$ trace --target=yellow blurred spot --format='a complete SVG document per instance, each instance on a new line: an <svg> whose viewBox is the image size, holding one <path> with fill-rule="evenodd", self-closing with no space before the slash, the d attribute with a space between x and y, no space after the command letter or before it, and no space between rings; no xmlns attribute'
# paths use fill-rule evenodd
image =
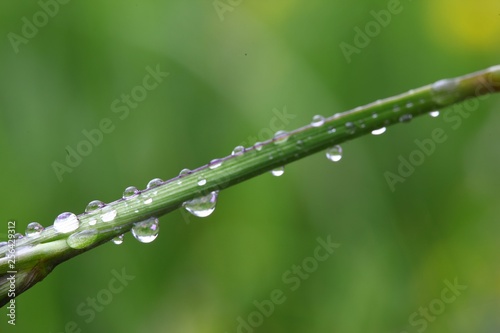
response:
<svg viewBox="0 0 500 333"><path fill-rule="evenodd" d="M426 19L431 34L440 44L467 49L475 49L478 51L489 51L493 49L498 49L498 43L500 35L500 1L496 0L484 0L480 1L460 0L436 0L432 1L426 1L427 7L427 12Z"/></svg>

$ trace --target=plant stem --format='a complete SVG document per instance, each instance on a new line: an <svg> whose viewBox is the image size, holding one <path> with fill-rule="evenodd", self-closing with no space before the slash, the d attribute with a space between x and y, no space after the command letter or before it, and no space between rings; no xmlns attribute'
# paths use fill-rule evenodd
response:
<svg viewBox="0 0 500 333"><path fill-rule="evenodd" d="M152 216L158 217L179 208L184 202L214 191L218 191L333 146L366 134L372 131L398 123L406 122L417 116L446 107L464 100L500 91L500 66L495 66L488 69L453 79L446 79L414 90L341 113L336 114L321 121L278 136L262 143L258 143L240 153L220 159L221 165L215 168L210 164L201 167L186 175L173 178L156 187L140 191L135 196L125 199L119 199L92 213L83 213L78 216L81 226L73 233L59 233L52 226L47 228L37 237L24 237L15 241L16 259L16 296L44 278L58 264L100 245L130 230L135 222L142 221ZM0 306L4 305L10 300L8 296L10 272L9 259L12 259L11 247L6 244L0 247ZM103 210L114 210L118 213L112 221L102 222ZM68 241L69 237L76 233L83 239L77 246ZM97 218L97 224L88 223Z"/></svg>

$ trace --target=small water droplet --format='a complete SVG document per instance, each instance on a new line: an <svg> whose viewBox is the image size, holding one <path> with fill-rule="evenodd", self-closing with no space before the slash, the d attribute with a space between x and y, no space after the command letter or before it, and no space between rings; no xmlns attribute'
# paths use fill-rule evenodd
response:
<svg viewBox="0 0 500 333"><path fill-rule="evenodd" d="M132 197L138 194L139 192L137 188L133 186L130 186L126 188L123 193L123 199L127 199Z"/></svg>
<svg viewBox="0 0 500 333"><path fill-rule="evenodd" d="M163 183L163 180L159 178L155 178L151 180L150 180L147 185L147 189L150 189L159 186Z"/></svg>
<svg viewBox="0 0 500 333"><path fill-rule="evenodd" d="M97 219L92 219L90 220L89 220L88 224L92 226L96 224L97 223Z"/></svg>
<svg viewBox="0 0 500 333"><path fill-rule="evenodd" d="M432 97L433 101L440 105L447 105L452 103L456 101L459 97L457 90L458 83L456 79L445 79L435 82L432 86Z"/></svg>
<svg viewBox="0 0 500 333"><path fill-rule="evenodd" d="M94 200L92 201L91 202L90 201L85 210L86 213L90 213L95 211L105 206L105 205L102 201L96 200Z"/></svg>
<svg viewBox="0 0 500 333"><path fill-rule="evenodd" d="M222 160L220 159L213 159L215 160L211 160L209 164L209 168L211 169L215 169L221 166L222 164Z"/></svg>
<svg viewBox="0 0 500 333"><path fill-rule="evenodd" d="M144 204L148 205L152 203L153 201L154 200L150 197L148 198L143 201L144 203Z"/></svg>
<svg viewBox="0 0 500 333"><path fill-rule="evenodd" d="M41 234L41 233L44 229L44 227L40 224L37 222L32 222L28 224L25 231L26 236L31 237L35 237Z"/></svg>
<svg viewBox="0 0 500 333"><path fill-rule="evenodd" d="M143 243L149 243L153 241L157 238L159 231L159 222L156 217L152 217L148 219L140 222L134 223L134 224L131 230L132 235L139 241Z"/></svg>
<svg viewBox="0 0 500 333"><path fill-rule="evenodd" d="M412 114L405 114L399 117L399 122L403 123L405 122L409 122L411 121L413 117Z"/></svg>
<svg viewBox="0 0 500 333"><path fill-rule="evenodd" d="M263 144L261 142L257 142L254 146L256 151L261 151L263 147Z"/></svg>
<svg viewBox="0 0 500 333"><path fill-rule="evenodd" d="M117 214L117 211L114 209L110 207L105 207L102 211L101 220L104 222L110 222L114 220Z"/></svg>
<svg viewBox="0 0 500 333"><path fill-rule="evenodd" d="M373 119L375 119L379 116L378 115L377 113L373 113L372 116Z"/></svg>
<svg viewBox="0 0 500 333"><path fill-rule="evenodd" d="M399 105L394 105L393 108L393 112L399 112L401 109Z"/></svg>
<svg viewBox="0 0 500 333"><path fill-rule="evenodd" d="M415 105L414 104L413 102L409 102L407 103L406 104L406 108L411 108Z"/></svg>
<svg viewBox="0 0 500 333"><path fill-rule="evenodd" d="M327 149L326 154L326 156L330 161L337 162L341 160L343 152L341 146L337 145Z"/></svg>
<svg viewBox="0 0 500 333"><path fill-rule="evenodd" d="M297 140L296 143L297 148L299 149L303 149L304 143L302 140Z"/></svg>
<svg viewBox="0 0 500 333"><path fill-rule="evenodd" d="M315 115L312 119L311 126L315 127L319 127L323 125L325 122L325 118L323 116L319 115Z"/></svg>
<svg viewBox="0 0 500 333"><path fill-rule="evenodd" d="M277 168L276 168L271 171L271 174L274 176L278 177L283 175L284 173L284 167L282 166Z"/></svg>
<svg viewBox="0 0 500 333"><path fill-rule="evenodd" d="M386 129L386 127L383 127L372 131L371 134L374 135L380 135L384 133L385 133Z"/></svg>
<svg viewBox="0 0 500 333"><path fill-rule="evenodd" d="M54 222L53 226L56 231L60 233L68 233L74 231L79 228L80 222L76 215L70 212L64 212L57 216Z"/></svg>
<svg viewBox="0 0 500 333"><path fill-rule="evenodd" d="M91 230L85 230L71 234L68 238L66 242L71 248L78 249L82 249L92 245L97 238L98 235L97 230L93 229L89 229Z"/></svg>
<svg viewBox="0 0 500 333"><path fill-rule="evenodd" d="M440 111L436 110L434 111L429 112L429 115L434 118L438 117L440 115Z"/></svg>
<svg viewBox="0 0 500 333"><path fill-rule="evenodd" d="M204 177L199 177L197 181L198 186L202 186L206 185L207 181Z"/></svg>
<svg viewBox="0 0 500 333"><path fill-rule="evenodd" d="M273 138L274 143L276 144L280 144L285 143L288 139L288 133L285 131L281 130L276 132Z"/></svg>
<svg viewBox="0 0 500 333"><path fill-rule="evenodd" d="M188 175L191 174L192 171L188 169L184 168L186 169L182 169L179 174L180 177L183 177Z"/></svg>
<svg viewBox="0 0 500 333"><path fill-rule="evenodd" d="M124 238L124 234L117 236L112 239L112 242L117 245L119 245L123 243Z"/></svg>
<svg viewBox="0 0 500 333"><path fill-rule="evenodd" d="M217 201L219 191L213 191L207 195L199 197L189 201L183 202L183 206L187 211L195 216L200 217L206 217L210 215L215 209Z"/></svg>
<svg viewBox="0 0 500 333"><path fill-rule="evenodd" d="M237 146L233 149L232 154L233 156L237 156L241 155L245 152L245 148L242 146Z"/></svg>
<svg viewBox="0 0 500 333"><path fill-rule="evenodd" d="M345 124L346 132L349 134L354 134L356 130L354 123L350 122L348 122Z"/></svg>
<svg viewBox="0 0 500 333"><path fill-rule="evenodd" d="M25 236L20 233L15 233L13 237L14 237L14 239L18 240L24 238L24 237Z"/></svg>
<svg viewBox="0 0 500 333"><path fill-rule="evenodd" d="M332 134L336 132L336 128L334 127L330 127L328 130L328 134Z"/></svg>

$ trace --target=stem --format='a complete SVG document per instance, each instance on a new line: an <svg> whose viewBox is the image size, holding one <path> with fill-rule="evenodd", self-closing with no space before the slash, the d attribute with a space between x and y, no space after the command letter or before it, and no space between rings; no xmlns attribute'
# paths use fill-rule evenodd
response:
<svg viewBox="0 0 500 333"><path fill-rule="evenodd" d="M135 196L125 199L119 199L92 213L79 214L80 226L74 233L58 233L53 226L46 228L38 237L26 237L16 240L16 296L43 279L58 264L100 245L130 230L135 222L142 221L150 217L158 217L179 208L184 202L213 191L218 191L330 147L366 134L374 130L402 122L406 122L417 116L446 107L464 100L500 91L500 66L495 66L488 69L453 79L447 79L392 97L328 117L320 126L308 125L245 149L241 154L231 155L219 160L223 164L216 168L210 168L210 164L199 168L186 175L173 178L154 188L141 191ZM9 245L2 245L0 249L0 306L5 305L10 299L7 295L9 287L9 259ZM67 241L72 234L81 232L84 240L77 248L71 247ZM116 216L111 222L102 222L101 217L103 210L116 210ZM198 185L199 179L205 179L206 183L202 186ZM93 225L88 223L96 217L98 222Z"/></svg>

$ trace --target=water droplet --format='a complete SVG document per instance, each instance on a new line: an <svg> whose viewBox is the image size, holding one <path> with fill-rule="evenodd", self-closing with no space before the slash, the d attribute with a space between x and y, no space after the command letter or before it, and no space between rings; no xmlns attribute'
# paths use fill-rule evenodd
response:
<svg viewBox="0 0 500 333"><path fill-rule="evenodd" d="M132 197L138 194L139 192L137 188L133 186L130 186L126 188L123 193L123 199L127 199Z"/></svg>
<svg viewBox="0 0 500 333"><path fill-rule="evenodd" d="M44 229L44 227L40 224L37 222L32 222L28 224L25 231L26 236L31 237L35 237L41 234L41 233Z"/></svg>
<svg viewBox="0 0 500 333"><path fill-rule="evenodd" d="M222 160L220 159L213 159L215 160L210 161L209 166L210 169L215 169L221 166L222 164Z"/></svg>
<svg viewBox="0 0 500 333"><path fill-rule="evenodd" d="M405 122L409 122L411 121L413 117L412 114L405 114L399 117L399 122L403 123Z"/></svg>
<svg viewBox="0 0 500 333"><path fill-rule="evenodd" d="M374 118L375 120L378 116L378 114L374 113L372 115L373 120Z"/></svg>
<svg viewBox="0 0 500 333"><path fill-rule="evenodd" d="M20 233L15 233L13 237L14 237L14 239L18 240L23 238L25 236Z"/></svg>
<svg viewBox="0 0 500 333"><path fill-rule="evenodd" d="M90 213L95 211L105 206L105 205L102 201L96 200L92 200L87 206L85 210L86 213Z"/></svg>
<svg viewBox="0 0 500 333"><path fill-rule="evenodd" d="M188 175L191 174L192 171L188 169L184 168L186 169L182 169L179 174L180 177L183 177Z"/></svg>
<svg viewBox="0 0 500 333"><path fill-rule="evenodd" d="M147 189L150 189L159 186L163 183L163 180L159 178L155 178L151 180L150 180L147 185Z"/></svg>
<svg viewBox="0 0 500 333"><path fill-rule="evenodd" d="M149 243L153 241L157 238L159 231L159 222L156 217L152 217L148 219L140 222L134 223L134 224L131 230L132 235L139 241L143 243Z"/></svg>
<svg viewBox="0 0 500 333"><path fill-rule="evenodd" d="M84 230L70 235L67 240L67 244L72 248L77 249L82 249L92 245L97 238L98 235L97 230L93 229L89 229L91 230Z"/></svg>
<svg viewBox="0 0 500 333"><path fill-rule="evenodd" d="M288 139L288 133L285 131L281 130L276 132L273 138L274 143L277 144L281 144L285 143Z"/></svg>
<svg viewBox="0 0 500 333"><path fill-rule="evenodd" d="M148 205L152 203L153 201L154 200L150 197L148 198L143 201L144 203L144 204Z"/></svg>
<svg viewBox="0 0 500 333"><path fill-rule="evenodd" d="M319 115L315 115L312 119L311 126L315 127L319 127L323 125L325 122L325 118L323 116Z"/></svg>
<svg viewBox="0 0 500 333"><path fill-rule="evenodd" d="M301 140L297 140L296 143L296 145L298 149L302 149L304 145L304 142Z"/></svg>
<svg viewBox="0 0 500 333"><path fill-rule="evenodd" d="M283 166L272 170L271 173L274 176L278 177L283 175L284 173L284 168Z"/></svg>
<svg viewBox="0 0 500 333"><path fill-rule="evenodd" d="M263 144L261 142L257 142L254 146L256 151L261 151L263 147Z"/></svg>
<svg viewBox="0 0 500 333"><path fill-rule="evenodd" d="M117 211L114 209L110 207L105 207L102 211L101 220L104 222L110 222L114 220L117 214Z"/></svg>
<svg viewBox="0 0 500 333"><path fill-rule="evenodd" d="M123 243L124 238L124 234L117 236L112 239L112 242L117 245L119 245Z"/></svg>
<svg viewBox="0 0 500 333"><path fill-rule="evenodd" d="M328 134L332 134L336 132L336 128L334 127L330 127L328 130Z"/></svg>
<svg viewBox="0 0 500 333"><path fill-rule="evenodd" d="M432 111L428 114L432 117L435 118L439 116L440 115L440 111L436 110L434 111Z"/></svg>
<svg viewBox="0 0 500 333"><path fill-rule="evenodd" d="M413 102L409 102L407 103L406 104L406 108L411 108L415 105L414 104Z"/></svg>
<svg viewBox="0 0 500 333"><path fill-rule="evenodd" d="M371 134L374 135L380 135L384 133L385 133L386 129L386 127L383 127L372 131Z"/></svg>
<svg viewBox="0 0 500 333"><path fill-rule="evenodd" d="M345 124L346 132L349 134L354 134L356 130L354 123L350 122L348 122Z"/></svg>
<svg viewBox="0 0 500 333"><path fill-rule="evenodd" d="M342 150L341 146L337 145L327 149L326 154L326 156L330 161L337 162L341 160L343 151Z"/></svg>
<svg viewBox="0 0 500 333"><path fill-rule="evenodd" d="M60 233L68 233L74 231L79 228L80 222L76 215L70 212L64 212L57 216L55 220L53 225L55 230Z"/></svg>
<svg viewBox="0 0 500 333"><path fill-rule="evenodd" d="M459 97L457 90L458 83L456 79L446 79L435 82L432 86L432 97L433 101L440 105L447 105L452 103L456 101Z"/></svg>
<svg viewBox="0 0 500 333"><path fill-rule="evenodd" d="M399 105L394 105L393 108L393 112L399 112L401 109Z"/></svg>
<svg viewBox="0 0 500 333"><path fill-rule="evenodd" d="M97 223L97 219L92 219L90 220L89 220L88 224L92 226L96 224Z"/></svg>
<svg viewBox="0 0 500 333"><path fill-rule="evenodd" d="M234 156L242 155L245 151L245 148L242 146L237 146L233 149L232 154Z"/></svg>
<svg viewBox="0 0 500 333"><path fill-rule="evenodd" d="M207 181L205 178L200 176L197 181L198 186L202 186L206 185Z"/></svg>
<svg viewBox="0 0 500 333"><path fill-rule="evenodd" d="M184 202L183 206L187 211L195 216L200 217L206 217L210 215L215 209L217 201L219 191L214 191L206 195L201 197L195 198L192 200Z"/></svg>

